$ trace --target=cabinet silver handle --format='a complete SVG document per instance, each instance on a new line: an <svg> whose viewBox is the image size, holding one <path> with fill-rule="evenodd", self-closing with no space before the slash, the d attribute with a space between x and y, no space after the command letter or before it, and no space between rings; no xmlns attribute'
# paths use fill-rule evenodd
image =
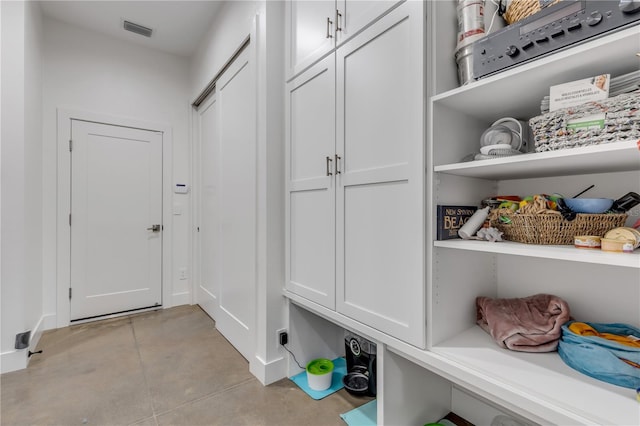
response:
<svg viewBox="0 0 640 426"><path fill-rule="evenodd" d="M340 21L342 17L342 14L338 11L340 10L336 9L336 32L338 31L342 31L341 24L340 26Z"/></svg>
<svg viewBox="0 0 640 426"><path fill-rule="evenodd" d="M332 38L333 36L330 32L330 25L333 24L333 23L328 16L327 19L327 31L326 38Z"/></svg>
<svg viewBox="0 0 640 426"><path fill-rule="evenodd" d="M161 226L160 224L155 224L150 227L151 228L146 228L147 230L155 232L160 232Z"/></svg>
<svg viewBox="0 0 640 426"><path fill-rule="evenodd" d="M339 163L339 160L342 158L336 154L335 155L335 173L336 175L341 174Z"/></svg>
<svg viewBox="0 0 640 426"><path fill-rule="evenodd" d="M326 158L326 175L328 176L332 176L332 174L330 168L330 164L332 161L332 160L328 155Z"/></svg>

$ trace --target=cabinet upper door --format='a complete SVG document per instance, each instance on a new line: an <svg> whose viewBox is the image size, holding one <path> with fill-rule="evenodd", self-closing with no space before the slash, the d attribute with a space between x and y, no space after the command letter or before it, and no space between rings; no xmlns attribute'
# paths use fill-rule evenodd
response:
<svg viewBox="0 0 640 426"><path fill-rule="evenodd" d="M310 68L287 85L286 115L286 165L287 190L286 269L286 286L288 290L331 309L335 309L335 141L335 57L330 55Z"/></svg>
<svg viewBox="0 0 640 426"><path fill-rule="evenodd" d="M354 37L336 51L336 108L337 152L341 159L341 173L337 178L336 211L336 307L339 312L379 330L420 347L424 347L425 331L424 251L425 247L424 220L424 188L423 97L423 2L406 2Z"/></svg>
<svg viewBox="0 0 640 426"><path fill-rule="evenodd" d="M336 30L336 43L340 44L355 34L397 4L407 0L337 0Z"/></svg>
<svg viewBox="0 0 640 426"><path fill-rule="evenodd" d="M287 67L287 80L296 75L332 50L335 44L335 29L336 9L334 0L307 0L303 1L286 1L286 19L287 25L285 45L287 49L286 55Z"/></svg>

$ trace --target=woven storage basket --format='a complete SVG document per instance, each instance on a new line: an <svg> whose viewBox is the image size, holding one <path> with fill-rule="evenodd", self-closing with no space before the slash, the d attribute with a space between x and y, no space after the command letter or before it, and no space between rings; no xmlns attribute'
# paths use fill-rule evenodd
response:
<svg viewBox="0 0 640 426"><path fill-rule="evenodd" d="M593 101L573 107L560 109L531 118L529 122L534 138L535 152L542 152L621 141L640 139L640 91L626 93L600 101ZM589 128L569 129L567 125L569 120L605 113L604 128Z"/></svg>
<svg viewBox="0 0 640 426"><path fill-rule="evenodd" d="M529 244L552 245L574 245L574 236L583 235L602 236L611 229L624 226L628 214L577 214L573 221L567 221L559 214L512 214L508 216L511 221L510 225L502 223L496 220L492 220L491 226L495 227L501 231L505 240Z"/></svg>
<svg viewBox="0 0 640 426"><path fill-rule="evenodd" d="M503 17L507 24L512 24L528 17L540 11L544 8L556 3L561 0L511 0Z"/></svg>

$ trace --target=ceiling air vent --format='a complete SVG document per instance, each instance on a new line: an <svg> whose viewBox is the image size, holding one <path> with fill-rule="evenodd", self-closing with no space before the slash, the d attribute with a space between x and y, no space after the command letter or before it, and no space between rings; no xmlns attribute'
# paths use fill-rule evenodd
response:
<svg viewBox="0 0 640 426"><path fill-rule="evenodd" d="M129 21L124 20L124 29L131 32L147 37L151 37L153 30L149 28L143 26Z"/></svg>

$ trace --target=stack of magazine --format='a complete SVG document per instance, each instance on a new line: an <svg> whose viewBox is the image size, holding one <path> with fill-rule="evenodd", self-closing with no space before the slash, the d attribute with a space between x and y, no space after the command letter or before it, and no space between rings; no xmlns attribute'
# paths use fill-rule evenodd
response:
<svg viewBox="0 0 640 426"><path fill-rule="evenodd" d="M640 70L611 78L609 88L609 97L613 97L618 95L635 91L640 89ZM548 95L541 100L541 113L544 114L549 112L550 108L550 96Z"/></svg>
<svg viewBox="0 0 640 426"><path fill-rule="evenodd" d="M627 74L612 78L610 85L610 97L616 96L620 94L627 93L640 89L640 70L638 70Z"/></svg>

